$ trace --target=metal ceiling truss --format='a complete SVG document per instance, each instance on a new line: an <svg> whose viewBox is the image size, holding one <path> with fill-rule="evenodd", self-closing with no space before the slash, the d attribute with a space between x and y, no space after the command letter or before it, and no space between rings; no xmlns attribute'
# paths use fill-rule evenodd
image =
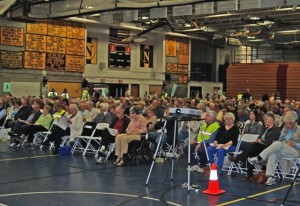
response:
<svg viewBox="0 0 300 206"><path fill-rule="evenodd" d="M114 21L113 25L117 25L123 21L123 14L122 10L138 10L140 19L131 22L136 24L136 26L143 30L138 34L140 36L159 27L174 32L200 36L206 35L210 38L213 36L218 36L238 38L245 43L253 44L253 40L247 38L251 37L263 40L268 43L275 44L280 44L288 42L293 42L295 38L292 34L277 34L277 32L288 29L295 29L296 31L300 29L300 1L298 6L287 6L257 9L237 10L225 12L216 12L217 4L213 4L215 13L203 15L195 15L195 7L193 7L193 15L189 16L173 16L172 9L175 6L181 6L209 2L204 0L96 0L17 0L14 5L9 8L6 12L11 12L18 7L30 6L27 18L40 19L50 18L61 19L69 17L78 17L100 23L99 18L91 15L109 11L112 11L114 15ZM154 19L142 20L142 16L149 16L150 9L155 8L167 7L167 19ZM259 18L254 21L249 18ZM219 2L216 0L211 2Z"/></svg>

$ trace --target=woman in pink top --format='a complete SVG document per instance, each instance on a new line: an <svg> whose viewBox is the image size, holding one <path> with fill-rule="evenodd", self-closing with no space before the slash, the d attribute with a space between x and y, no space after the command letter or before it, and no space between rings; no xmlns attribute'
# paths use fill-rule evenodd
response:
<svg viewBox="0 0 300 206"><path fill-rule="evenodd" d="M141 134L147 132L147 121L145 117L141 115L138 107L136 106L135 106L130 108L130 120L131 120L127 128L126 133L127 134L118 134L115 139L116 146L115 153L116 157L117 155L117 160L113 163L115 164L119 166L125 165L124 164L123 159L123 155L127 153L128 151L128 144L133 141L135 140L140 141L141 139Z"/></svg>

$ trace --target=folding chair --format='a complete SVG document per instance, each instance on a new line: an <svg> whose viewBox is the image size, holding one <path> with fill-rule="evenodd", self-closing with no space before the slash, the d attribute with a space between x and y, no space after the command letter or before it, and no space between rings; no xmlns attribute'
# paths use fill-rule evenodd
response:
<svg viewBox="0 0 300 206"><path fill-rule="evenodd" d="M37 131L34 135L33 144L36 145L40 145L47 140L49 135L50 135L52 130L54 120L53 122L53 119L51 123L48 131L38 132Z"/></svg>
<svg viewBox="0 0 300 206"><path fill-rule="evenodd" d="M76 151L82 152L83 154L86 144L81 140L83 139L78 137L89 137L93 134L94 134L97 123L95 122L88 122L83 125L83 129L81 134L80 136L75 138L74 144L71 151L72 154Z"/></svg>
<svg viewBox="0 0 300 206"><path fill-rule="evenodd" d="M107 152L107 153L105 157L105 158L106 163L108 159L115 149L115 143L111 143L108 145ZM110 135L115 136L118 134L118 130L110 128L107 128L110 134ZM98 153L101 148L99 147Z"/></svg>
<svg viewBox="0 0 300 206"><path fill-rule="evenodd" d="M281 160L289 161L291 164L289 168L289 172L288 173L284 173L281 167L280 162L280 161L277 162L276 169L275 173L278 177L286 179L291 179L293 180L297 174L297 171L300 166L300 158L282 158Z"/></svg>
<svg viewBox="0 0 300 206"><path fill-rule="evenodd" d="M259 135L253 134L241 134L243 135L239 135L238 141L235 152L230 153L227 155L231 154L235 155L233 156L235 157L240 154L241 154L240 147L242 142L255 142ZM233 162L231 162L229 167L227 175L231 175L232 172L243 173L248 169L246 168L242 168L240 164L236 164Z"/></svg>
<svg viewBox="0 0 300 206"><path fill-rule="evenodd" d="M106 163L108 159L115 149L115 143L110 143L108 146L108 151L106 155L105 159Z"/></svg>
<svg viewBox="0 0 300 206"><path fill-rule="evenodd" d="M98 123L93 133L90 137L79 137L77 138L82 138L82 140L86 142L86 146L84 150L83 155L84 155L88 152L94 153L96 158L97 156L98 158L98 151L101 141L101 136L98 135L100 132L101 131L109 127L109 124L107 123Z"/></svg>
<svg viewBox="0 0 300 206"><path fill-rule="evenodd" d="M96 158L98 155L98 148L100 144L101 140L101 136L98 136L97 133L100 134L96 131L99 131L109 127L109 124L107 123L98 123L92 132L92 134L90 135L82 135L77 137L74 145L72 149L76 150L76 148L77 146L82 153L82 155L85 155L87 152L94 153ZM73 154L73 151L72 152Z"/></svg>
<svg viewBox="0 0 300 206"><path fill-rule="evenodd" d="M7 137L9 137L7 130L9 129L5 128L5 125L7 121L9 118L9 117L7 114L3 123L0 127L0 131L1 137L0 138Z"/></svg>

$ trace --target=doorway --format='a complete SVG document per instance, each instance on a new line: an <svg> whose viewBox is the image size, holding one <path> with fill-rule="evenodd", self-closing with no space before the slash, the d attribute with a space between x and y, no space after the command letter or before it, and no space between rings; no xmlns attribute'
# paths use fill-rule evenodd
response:
<svg viewBox="0 0 300 206"><path fill-rule="evenodd" d="M190 97L194 99L194 98L198 99L201 98L202 100L202 87L190 87Z"/></svg>
<svg viewBox="0 0 300 206"><path fill-rule="evenodd" d="M131 87L131 96L135 97L139 97L139 85L137 84L132 84Z"/></svg>
<svg viewBox="0 0 300 206"><path fill-rule="evenodd" d="M109 84L109 92L110 96L118 98L117 97L125 96L125 92L128 87L128 84Z"/></svg>

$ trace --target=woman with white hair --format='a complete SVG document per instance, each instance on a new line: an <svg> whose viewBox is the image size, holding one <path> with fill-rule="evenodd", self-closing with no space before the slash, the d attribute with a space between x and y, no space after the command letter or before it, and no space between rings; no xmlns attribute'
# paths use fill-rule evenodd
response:
<svg viewBox="0 0 300 206"><path fill-rule="evenodd" d="M234 152L236 148L237 143L239 134L239 130L237 126L234 124L235 120L235 117L233 113L229 112L228 112L224 115L224 119L225 123L224 125L220 127L219 131L213 143L210 147L207 148L208 155L209 157L209 161L210 163L214 163L214 155L216 152L218 156L216 165L221 172L223 166L224 156L229 152Z"/></svg>
<svg viewBox="0 0 300 206"><path fill-rule="evenodd" d="M53 141L54 143L55 148L52 154L58 154L59 148L62 141L62 137L68 135L70 135L70 144L73 144L72 143L76 137L80 135L82 131L83 123L82 116L77 105L75 104L70 104L68 113L64 114L63 116L58 118L57 123L57 124L52 127L52 131L47 140L43 143L43 147L41 148L44 148L44 146L48 146L50 141Z"/></svg>
<svg viewBox="0 0 300 206"><path fill-rule="evenodd" d="M295 158L299 157L300 153L300 126L297 124L295 116L291 113L289 113L284 116L283 121L285 125L281 132L281 134L278 141L272 143L269 147L264 150L256 157L248 158L249 164L255 165L267 160L266 175L269 177L265 184L269 186L275 184L276 184L275 175L275 170L277 161L283 158Z"/></svg>
<svg viewBox="0 0 300 206"><path fill-rule="evenodd" d="M110 105L107 103L100 103L98 107L99 107L100 111L100 112L93 120L93 122L100 123L106 123L111 124L112 118L112 113L108 110L110 109Z"/></svg>

